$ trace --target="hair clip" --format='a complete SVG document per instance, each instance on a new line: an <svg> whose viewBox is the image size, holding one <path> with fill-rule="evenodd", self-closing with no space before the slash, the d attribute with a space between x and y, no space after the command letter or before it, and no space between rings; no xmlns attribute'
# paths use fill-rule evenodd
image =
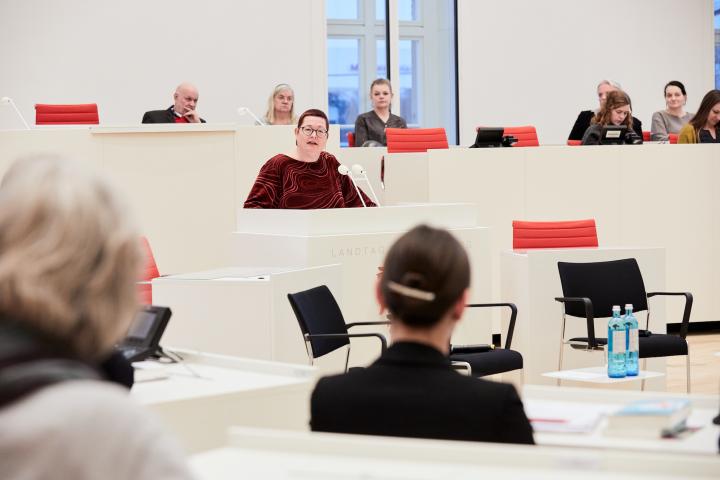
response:
<svg viewBox="0 0 720 480"><path fill-rule="evenodd" d="M410 287L405 286L392 281L388 281L387 285L390 290L401 295L424 301L433 301L436 297L435 293L422 290Z"/></svg>

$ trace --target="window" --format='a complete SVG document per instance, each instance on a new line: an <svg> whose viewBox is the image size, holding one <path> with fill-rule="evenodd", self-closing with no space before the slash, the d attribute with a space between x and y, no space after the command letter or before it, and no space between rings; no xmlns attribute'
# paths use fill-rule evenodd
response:
<svg viewBox="0 0 720 480"><path fill-rule="evenodd" d="M455 49L455 35L454 0L398 0L399 37L400 41L398 47L399 79L393 79L393 84L400 101L400 114L411 127L445 127L451 140L456 138ZM357 115L372 108L368 91L370 83L376 78L387 78L388 72L385 31L386 0L359 0L352 2L341 0L326 0L326 8L328 31L328 98L330 122L340 124L342 146L347 145L346 133L354 130L354 122Z"/></svg>

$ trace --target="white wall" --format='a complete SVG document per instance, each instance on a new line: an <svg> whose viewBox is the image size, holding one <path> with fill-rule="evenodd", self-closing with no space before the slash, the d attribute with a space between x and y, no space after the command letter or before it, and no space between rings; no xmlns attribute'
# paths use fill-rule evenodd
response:
<svg viewBox="0 0 720 480"><path fill-rule="evenodd" d="M688 91L688 111L695 111L703 95L714 86L713 0L612 0L599 2L595 0L459 0L460 143L466 145L473 142L476 125L501 126L535 124L542 144L563 144L580 110L597 108L596 84L605 77L620 82L633 99L633 114L643 122L643 129L649 130L652 113L664 108L663 87L668 80L682 80Z"/></svg>
<svg viewBox="0 0 720 480"><path fill-rule="evenodd" d="M200 88L198 110L207 121L248 123L248 119L239 118L235 112L237 105L248 106L259 115L265 112L267 98L276 83L290 83L295 89L298 108L327 107L324 4L322 0L289 0L255 1L213 0L206 2L187 0L62 0L0 0L0 96L12 97L30 124L34 123L34 103L99 103L101 124L139 123L144 110L167 108L172 103L172 92L180 81L191 81ZM0 128L20 128L21 124L10 108L0 106Z"/></svg>

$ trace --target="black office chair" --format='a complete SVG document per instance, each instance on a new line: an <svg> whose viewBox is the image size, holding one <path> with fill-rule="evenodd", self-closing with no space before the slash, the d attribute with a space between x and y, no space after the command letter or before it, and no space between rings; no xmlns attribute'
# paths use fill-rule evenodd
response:
<svg viewBox="0 0 720 480"><path fill-rule="evenodd" d="M478 377L498 374L521 369L521 380L524 384L523 358L520 352L510 349L517 316L517 306L511 303L490 303L486 304L468 304L465 308L507 307L512 311L504 348L490 348L491 346L450 346L450 358L453 363L469 365L469 374Z"/></svg>
<svg viewBox="0 0 720 480"><path fill-rule="evenodd" d="M346 324L341 311L334 297L327 286L323 285L307 290L287 295L298 322L305 341L306 350L311 366L314 360L347 345L345 368L347 372L350 353L350 338L375 337L380 341L382 353L386 350L387 344L385 337L379 333L368 333L352 334L348 333L349 329L356 326L379 325L388 325L388 321L360 322Z"/></svg>
<svg viewBox="0 0 720 480"><path fill-rule="evenodd" d="M557 262L564 296L554 298L564 306L562 323L558 369L562 371L563 350L565 345L587 351L602 351L607 342L606 337L596 337L594 329L594 318L612 317L612 306L632 303L635 313L647 311L645 329L641 333L639 339L639 355L641 359L682 355L686 355L686 368L687 392L690 393L690 362L688 345L686 339L694 296L688 292L646 292L639 266L634 258L613 261L581 263ZM679 335L649 333L650 309L647 301L648 297L661 296L685 296L685 303L682 321ZM585 318L587 326L587 336L565 340L566 316ZM641 386L644 390L644 379Z"/></svg>

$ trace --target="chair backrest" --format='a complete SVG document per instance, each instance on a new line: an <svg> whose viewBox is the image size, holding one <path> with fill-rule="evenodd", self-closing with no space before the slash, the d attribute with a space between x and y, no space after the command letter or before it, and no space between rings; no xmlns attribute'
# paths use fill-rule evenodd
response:
<svg viewBox="0 0 720 480"><path fill-rule="evenodd" d="M652 138L651 133L650 131L642 131L642 133L643 141L646 142L651 141Z"/></svg>
<svg viewBox="0 0 720 480"><path fill-rule="evenodd" d="M36 125L87 124L99 124L99 117L97 104L94 103L90 104L59 105L43 104L35 104L36 116Z"/></svg>
<svg viewBox="0 0 720 480"><path fill-rule="evenodd" d="M318 334L346 334L347 330L343 315L333 295L327 286L322 285L301 292L288 294L288 298L299 324L303 337L307 334L313 335ZM330 338L326 339L319 338L310 340L313 358L318 358L339 348L349 344L348 338Z"/></svg>
<svg viewBox="0 0 720 480"><path fill-rule="evenodd" d="M582 144L582 140L567 140L567 145L570 146L581 146Z"/></svg>
<svg viewBox="0 0 720 480"><path fill-rule="evenodd" d="M595 222L594 218L585 220L541 222L531 221L520 221L516 220L512 221L513 231L513 249L551 248L598 247L598 240Z"/></svg>
<svg viewBox="0 0 720 480"><path fill-rule="evenodd" d="M506 136L510 135L516 138L518 141L511 146L516 147L535 147L539 146L539 142L535 126L531 126L508 127L504 127L504 131L503 135Z"/></svg>
<svg viewBox="0 0 720 480"><path fill-rule="evenodd" d="M677 144L679 135L677 134L670 133L669 136L669 143L672 144Z"/></svg>
<svg viewBox="0 0 720 480"><path fill-rule="evenodd" d="M647 298L643 280L637 261L633 258L619 260L582 263L558 262L558 268L564 297L587 297L592 301L594 316L600 318L612 316L612 305L620 305L623 309L625 304L632 303L635 312L647 310ZM584 304L577 302L565 303L566 314L576 317L585 317Z"/></svg>
<svg viewBox="0 0 720 480"><path fill-rule="evenodd" d="M448 149L448 142L445 128L414 129L387 128L386 132L388 153L417 152L425 152L429 149Z"/></svg>
<svg viewBox="0 0 720 480"><path fill-rule="evenodd" d="M145 237L141 237L141 243L143 252L145 256L145 262L143 271L140 280L142 282L149 282L153 279L159 277L160 275L151 247L147 238ZM138 285L138 291L141 303L144 305L152 305L152 286L148 283L142 283Z"/></svg>
<svg viewBox="0 0 720 480"><path fill-rule="evenodd" d="M348 143L348 147L355 147L355 139L354 132L347 132L346 136Z"/></svg>

